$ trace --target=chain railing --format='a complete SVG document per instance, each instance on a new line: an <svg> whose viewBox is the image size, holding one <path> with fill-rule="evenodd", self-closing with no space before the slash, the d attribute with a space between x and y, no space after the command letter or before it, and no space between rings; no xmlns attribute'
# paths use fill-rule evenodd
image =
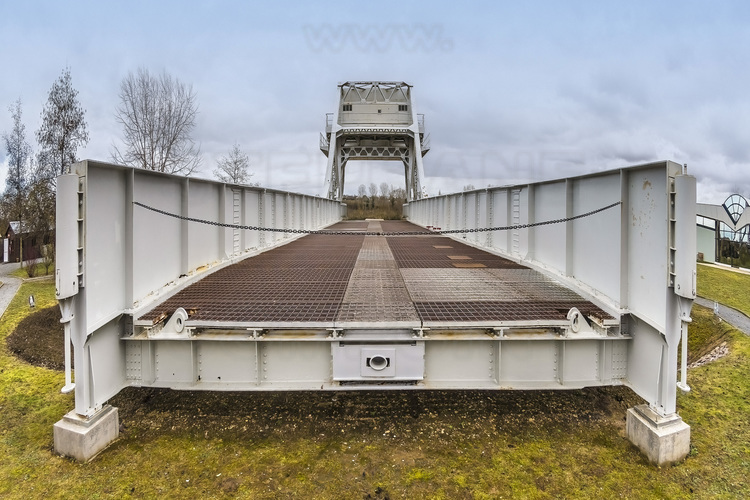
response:
<svg viewBox="0 0 750 500"><path fill-rule="evenodd" d="M504 226L481 228L470 228L446 230L381 232L363 231L320 230L295 229L291 228L271 228L265 227L224 223L180 215L169 212L134 201L133 204L156 213L181 220L226 228L246 230L294 234L337 235L391 236L416 236L428 234L459 234L483 232L517 230L557 224L576 220L588 217L621 205L621 201L581 214L569 217L537 222Z"/></svg>

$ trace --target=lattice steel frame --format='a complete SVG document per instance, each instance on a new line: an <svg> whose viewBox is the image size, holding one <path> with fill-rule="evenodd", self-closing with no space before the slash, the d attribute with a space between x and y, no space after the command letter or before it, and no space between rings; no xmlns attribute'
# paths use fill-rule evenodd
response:
<svg viewBox="0 0 750 500"><path fill-rule="evenodd" d="M404 166L405 183L408 200L422 199L427 194L424 182L424 172L422 158L429 149L429 137L425 135L423 117L416 113L411 92L412 86L403 82L346 82L339 85L339 103L335 112L328 115L325 134L321 134L320 149L328 158L325 185L325 192L328 198L340 201L343 199L346 168L348 160L400 160ZM342 117L344 106L350 106L354 103L373 104L395 104L406 106L410 115L409 123L401 124L389 123L385 114L363 119L361 123L347 123Z"/></svg>

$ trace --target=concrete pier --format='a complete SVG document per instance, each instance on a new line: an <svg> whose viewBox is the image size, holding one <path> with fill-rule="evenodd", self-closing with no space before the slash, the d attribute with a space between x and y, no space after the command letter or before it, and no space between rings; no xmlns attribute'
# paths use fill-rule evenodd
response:
<svg viewBox="0 0 750 500"><path fill-rule="evenodd" d="M117 408L107 405L90 418L82 417L73 411L68 413L54 425L54 448L56 453L73 458L80 462L87 462L93 458L100 452L106 448L119 437L119 417Z"/></svg>
<svg viewBox="0 0 750 500"><path fill-rule="evenodd" d="M628 439L640 449L648 458L650 462L658 466L667 465L681 461L687 456L690 450L690 426L683 421L676 413L665 417L661 416L652 410L646 405L639 405L627 411L626 426Z"/></svg>

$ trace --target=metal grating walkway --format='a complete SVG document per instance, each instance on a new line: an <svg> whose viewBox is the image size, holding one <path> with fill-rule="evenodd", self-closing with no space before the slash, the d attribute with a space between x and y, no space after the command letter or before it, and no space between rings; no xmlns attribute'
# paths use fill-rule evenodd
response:
<svg viewBox="0 0 750 500"><path fill-rule="evenodd" d="M461 323L503 321L564 321L569 308L577 307L583 314L611 320L609 315L577 294L540 273L513 262L425 230L424 236L309 235L283 246L219 270L180 291L138 318L139 323L159 321L180 307L188 311L191 320L204 322L312 324L325 323L338 326L352 326L396 324ZM357 221L336 223L331 229L370 232L413 231L418 228L404 221Z"/></svg>

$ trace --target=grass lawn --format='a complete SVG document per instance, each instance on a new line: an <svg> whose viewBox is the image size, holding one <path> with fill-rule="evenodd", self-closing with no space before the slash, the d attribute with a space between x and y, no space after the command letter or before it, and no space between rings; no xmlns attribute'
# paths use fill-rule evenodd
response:
<svg viewBox="0 0 750 500"><path fill-rule="evenodd" d="M365 396L306 393L237 396L237 402L215 403L212 395L181 399L171 411L149 409L149 399L163 397L157 392L139 388L143 405L121 406L121 417L128 427L122 438L92 462L84 465L55 455L52 450L52 424L73 408L73 394L62 395L63 372L34 367L8 354L5 339L29 310L25 297L34 293L39 308L55 303L52 283L26 282L0 322L0 467L0 497L23 499L46 498L474 498L750 498L750 338L715 320L710 310L695 307L690 332L699 341L690 349L701 349L719 337L729 342L731 355L689 372L690 393L678 395L679 413L692 427L692 452L681 465L659 468L650 465L624 436L624 412L618 407L609 418L570 418L557 426L555 405L564 405L566 414L594 406L615 406L627 390L622 388L556 392L546 407L501 412L499 405L510 393L475 391L453 393L457 402L438 403L429 393L378 392L378 405L325 418L339 404L366 401ZM411 416L407 404L415 398L424 407Z"/></svg>
<svg viewBox="0 0 750 500"><path fill-rule="evenodd" d="M713 300L741 311L750 317L750 274L739 273L705 265L698 264L697 268L698 274L697 292L699 296Z"/></svg>
<svg viewBox="0 0 750 500"><path fill-rule="evenodd" d="M54 263L50 268L49 273L46 273L44 265L41 262L36 264L26 264L25 266L15 270L10 273L10 275L18 278L25 279L30 277L28 273L28 269L29 265L33 265L35 267L32 271L33 275L32 277L36 277L49 276L54 275L54 270L55 268Z"/></svg>

